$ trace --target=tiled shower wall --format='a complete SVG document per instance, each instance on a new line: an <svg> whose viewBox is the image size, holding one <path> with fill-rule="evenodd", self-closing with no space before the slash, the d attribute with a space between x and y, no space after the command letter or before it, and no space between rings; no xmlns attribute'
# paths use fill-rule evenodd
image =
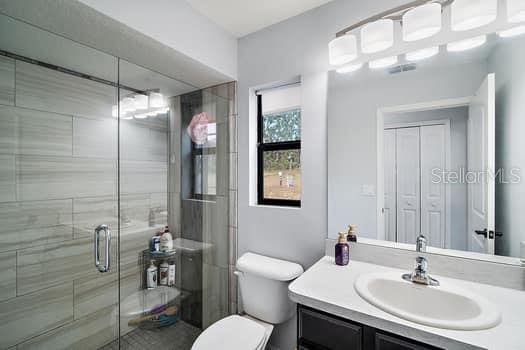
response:
<svg viewBox="0 0 525 350"><path fill-rule="evenodd" d="M0 335L0 348L36 349L49 348L96 348L116 338L118 290L116 267L119 261L113 249L113 272L100 274L93 265L93 228L102 223L110 224L116 233L117 211L117 128L115 119L111 117L111 107L117 100L115 88L27 63L0 56ZM168 131L167 122L150 125L121 121L121 208L123 227L121 231L121 287L123 299L138 289L138 255L154 232L167 221L167 179ZM149 214L152 209L156 213L152 228Z"/></svg>
<svg viewBox="0 0 525 350"><path fill-rule="evenodd" d="M172 158L170 164L170 197L181 202L170 200L170 214L179 220L181 238L194 242L202 242L206 248L201 253L189 252L182 252L182 289L192 293L183 304L183 319L197 326L205 328L224 316L236 312L236 281L232 273L236 258L236 202L237 174L235 105L236 83L230 83L192 92L173 99L171 124L172 134ZM215 120L217 128L216 165L217 195L212 199L205 200L192 198L191 189L192 184L190 140L186 133L186 127L194 115L205 111ZM201 282L197 283L196 275Z"/></svg>
<svg viewBox="0 0 525 350"><path fill-rule="evenodd" d="M233 99L230 100L229 133L229 220L229 271L229 310L230 314L234 314L238 312L238 285L236 276L234 275L235 267L238 256L238 222L237 218L238 212L238 161L238 155L237 142L238 138L237 131L238 120L237 105L237 83L231 85Z"/></svg>

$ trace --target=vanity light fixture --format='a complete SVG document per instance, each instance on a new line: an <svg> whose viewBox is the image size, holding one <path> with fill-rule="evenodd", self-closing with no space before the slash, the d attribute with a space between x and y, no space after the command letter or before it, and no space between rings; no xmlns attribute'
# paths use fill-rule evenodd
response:
<svg viewBox="0 0 525 350"><path fill-rule="evenodd" d="M481 36L479 36L467 39L454 42L447 44L447 50L450 52L459 52L469 50L478 47L482 45L486 42L487 38L486 34Z"/></svg>
<svg viewBox="0 0 525 350"><path fill-rule="evenodd" d="M341 74L345 74L354 72L362 68L363 67L363 63L358 63L354 64L349 64L339 68L336 71Z"/></svg>
<svg viewBox="0 0 525 350"><path fill-rule="evenodd" d="M329 44L329 61L331 65L336 65L336 66L348 63L356 59L358 55L357 52L357 41L355 36L351 34L346 34L332 40Z"/></svg>
<svg viewBox="0 0 525 350"><path fill-rule="evenodd" d="M512 23L525 22L525 1L523 0L507 0L507 15L508 21Z"/></svg>
<svg viewBox="0 0 525 350"><path fill-rule="evenodd" d="M508 38L518 36L524 34L525 34L525 25L520 25L509 29L498 32L498 35L502 38Z"/></svg>
<svg viewBox="0 0 525 350"><path fill-rule="evenodd" d="M432 47L419 50L407 53L405 57L407 61L415 62L416 61L420 61L426 59L427 59L436 55L439 53L439 48L437 45L436 47Z"/></svg>
<svg viewBox="0 0 525 350"><path fill-rule="evenodd" d="M369 54L379 52L390 48L394 42L394 23L392 19L385 18L365 24L361 29L361 48L364 53Z"/></svg>
<svg viewBox="0 0 525 350"><path fill-rule="evenodd" d="M480 27L488 24L496 20L497 16L498 0L454 0L451 6L451 26L453 31L464 31Z"/></svg>
<svg viewBox="0 0 525 350"><path fill-rule="evenodd" d="M404 14L402 18L402 23L403 39L409 42L424 39L432 36L438 33L442 27L442 6L438 3L429 3L412 9L411 9Z"/></svg>
<svg viewBox="0 0 525 350"><path fill-rule="evenodd" d="M369 62L369 65L370 69L378 69L390 67L398 62L398 57L396 56L393 56L389 57L383 58Z"/></svg>

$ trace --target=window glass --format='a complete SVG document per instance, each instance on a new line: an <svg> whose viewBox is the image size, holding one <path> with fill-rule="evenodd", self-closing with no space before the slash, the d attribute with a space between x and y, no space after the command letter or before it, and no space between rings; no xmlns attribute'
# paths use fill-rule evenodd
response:
<svg viewBox="0 0 525 350"><path fill-rule="evenodd" d="M273 113L263 114L263 142L267 143L292 141L301 140L301 111L299 108L295 108L287 111Z"/></svg>
<svg viewBox="0 0 525 350"><path fill-rule="evenodd" d="M263 156L264 160L264 198L269 199L301 200L301 178L300 155L300 150L284 150L282 151L265 151Z"/></svg>

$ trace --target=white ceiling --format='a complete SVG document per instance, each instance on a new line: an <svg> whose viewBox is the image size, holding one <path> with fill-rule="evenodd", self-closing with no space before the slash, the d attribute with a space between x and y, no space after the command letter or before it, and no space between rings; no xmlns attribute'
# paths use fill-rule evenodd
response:
<svg viewBox="0 0 525 350"><path fill-rule="evenodd" d="M327 3L333 0L219 0L185 0L198 11L237 37L241 37L302 13L309 10Z"/></svg>

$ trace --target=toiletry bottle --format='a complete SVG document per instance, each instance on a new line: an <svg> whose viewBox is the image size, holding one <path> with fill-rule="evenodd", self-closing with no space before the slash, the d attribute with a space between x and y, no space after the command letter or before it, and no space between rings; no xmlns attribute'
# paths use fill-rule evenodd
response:
<svg viewBox="0 0 525 350"><path fill-rule="evenodd" d="M160 251L163 252L169 252L173 250L173 237L169 231L168 225L167 227L166 225L164 232L160 238Z"/></svg>
<svg viewBox="0 0 525 350"><path fill-rule="evenodd" d="M150 251L153 252L159 252L160 250L160 235L163 233L161 232L157 232L156 235L151 238L150 245Z"/></svg>
<svg viewBox="0 0 525 350"><path fill-rule="evenodd" d="M357 242L357 235L356 231L357 227L356 225L349 225L348 228L347 237L347 241L350 242Z"/></svg>
<svg viewBox="0 0 525 350"><path fill-rule="evenodd" d="M343 266L348 264L349 260L349 246L347 242L346 233L347 232L339 232L339 237L338 242L335 247L335 261L337 265Z"/></svg>
<svg viewBox="0 0 525 350"><path fill-rule="evenodd" d="M147 270L146 272L147 276L147 288L150 289L155 289L157 286L157 268L155 265L154 260L151 260L150 265Z"/></svg>
<svg viewBox="0 0 525 350"><path fill-rule="evenodd" d="M167 262L165 261L164 261L160 264L159 271L159 285L166 286L168 285L168 274L169 266Z"/></svg>
<svg viewBox="0 0 525 350"><path fill-rule="evenodd" d="M175 286L175 274L176 268L174 260L169 262L168 271L168 286Z"/></svg>

